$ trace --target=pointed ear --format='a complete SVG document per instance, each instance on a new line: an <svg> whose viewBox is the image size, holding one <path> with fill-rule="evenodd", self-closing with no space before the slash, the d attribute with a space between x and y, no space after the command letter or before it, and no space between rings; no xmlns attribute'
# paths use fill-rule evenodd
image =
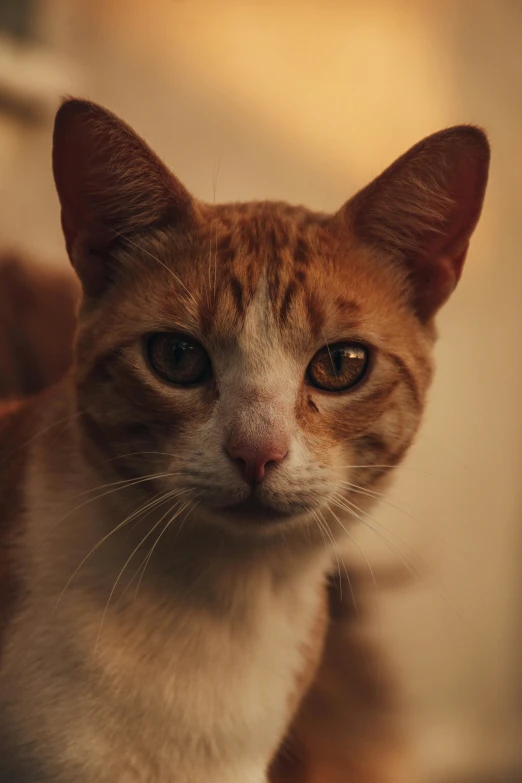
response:
<svg viewBox="0 0 522 783"><path fill-rule="evenodd" d="M432 135L414 146L343 207L342 212L357 237L366 244L383 250L404 267L411 285L412 304L420 320L427 322L450 295L459 280L471 236L480 216L488 176L489 146L486 136L480 129L470 126L457 126Z"/></svg>
<svg viewBox="0 0 522 783"><path fill-rule="evenodd" d="M107 257L113 245L135 234L165 223L189 225L194 218L195 204L190 195L140 137L128 126L107 110L87 101L72 99L64 102L58 111L55 121L53 143L53 172L61 206L62 224L68 254L88 294L95 295L103 290L109 275Z"/></svg>

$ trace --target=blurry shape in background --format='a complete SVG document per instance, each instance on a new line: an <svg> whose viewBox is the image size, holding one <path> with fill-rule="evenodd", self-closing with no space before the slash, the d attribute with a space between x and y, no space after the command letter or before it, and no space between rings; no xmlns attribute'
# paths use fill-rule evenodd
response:
<svg viewBox="0 0 522 783"><path fill-rule="evenodd" d="M33 26L35 4L33 0L0 0L0 28L3 32L11 35L17 38L24 39L30 38L34 36L34 24Z"/></svg>
<svg viewBox="0 0 522 783"><path fill-rule="evenodd" d="M48 269L25 260L14 254L6 253L0 256L0 399L9 399L28 396L37 393L58 379L69 367L72 357L72 346L75 324L75 311L78 289L75 278L66 272Z"/></svg>
<svg viewBox="0 0 522 783"><path fill-rule="evenodd" d="M43 122L49 114L53 112L61 95L82 89L77 71L37 38L38 3L33 0L0 0L0 116L15 117L19 122L30 125Z"/></svg>

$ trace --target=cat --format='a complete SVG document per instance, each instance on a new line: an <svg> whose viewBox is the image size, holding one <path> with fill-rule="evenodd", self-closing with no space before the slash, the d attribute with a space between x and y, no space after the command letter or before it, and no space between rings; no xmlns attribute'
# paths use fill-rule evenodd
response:
<svg viewBox="0 0 522 783"><path fill-rule="evenodd" d="M471 126L452 127L422 140L332 215L272 202L210 205L194 198L132 129L107 110L84 100L68 99L57 112L53 143L53 166L67 251L82 286L73 369L53 388L3 418L0 523L6 545L2 551L3 621L0 675L0 780L30 783L238 783L348 781L354 760L343 726L355 721L348 691L343 692L342 624L328 618L327 580L350 541L349 524L364 515L406 453L419 427L431 378L435 314L456 286L485 195L490 149L483 131ZM365 773L360 764L353 783L387 781L386 771ZM285 765L282 750L287 742L302 755L298 765Z"/></svg>

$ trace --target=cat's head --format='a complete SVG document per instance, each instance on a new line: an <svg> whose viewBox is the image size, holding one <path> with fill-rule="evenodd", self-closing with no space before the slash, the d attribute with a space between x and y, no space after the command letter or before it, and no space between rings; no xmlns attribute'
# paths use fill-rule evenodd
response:
<svg viewBox="0 0 522 783"><path fill-rule="evenodd" d="M74 99L63 104L56 118L53 162L68 253L84 288L76 353L76 378L83 436L127 477L160 474L152 482L203 509L206 517L241 528L258 529L317 519L344 504L353 511L387 471L401 461L418 428L432 371L430 353L434 337L433 318L459 280L471 235L479 217L487 180L489 149L484 133L473 127L453 127L421 141L333 215L272 202L209 205L194 198L130 128L101 107Z"/></svg>

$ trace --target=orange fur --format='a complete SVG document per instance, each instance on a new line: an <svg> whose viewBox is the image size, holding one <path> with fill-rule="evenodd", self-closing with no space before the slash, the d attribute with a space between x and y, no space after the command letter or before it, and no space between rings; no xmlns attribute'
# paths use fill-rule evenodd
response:
<svg viewBox="0 0 522 783"><path fill-rule="evenodd" d="M381 488L416 436L431 379L435 314L459 279L468 244L480 212L487 177L488 145L481 131L460 126L426 138L332 216L280 203L209 205L194 199L132 130L100 106L73 99L59 109L55 128L53 163L68 253L83 285L73 372L38 406L38 425L27 422L30 446L11 476L13 490L0 521L20 536L4 573L19 574L24 556L37 566L21 579L27 596L6 631L5 671L0 671L0 701L13 723L6 744L35 747L34 763L45 766L44 780L123 781L166 783L175 771L186 783L228 783L258 781L275 755L271 775L275 783L389 783L398 740L386 721L374 720L392 701L373 698L372 682L361 673L369 648L348 618L325 612L324 581L334 562L333 541L342 542L356 502L363 515L371 500L352 491ZM146 337L165 332L195 339L210 358L211 374L193 386L168 383L153 370ZM342 341L365 346L369 370L353 388L334 395L311 384L306 368L318 350ZM279 458L266 461L264 479L252 486L241 476L230 443L258 454L278 448ZM146 555L144 577L131 601L124 576L135 553ZM173 506L188 514L161 529L160 493L187 497ZM23 680L18 659L33 624L36 628L30 677ZM113 526L129 506L147 510L131 525ZM104 681L103 693L76 676L73 664ZM74 499L106 485L116 489L79 505ZM30 700L46 717L37 727L24 705ZM82 569L72 590L62 590L78 560ZM375 725L367 735L353 716L353 711ZM152 549L143 544L156 529L161 530ZM88 649L98 629L95 661ZM86 750L86 737L93 737L94 751ZM106 726L94 717L102 711Z"/></svg>

